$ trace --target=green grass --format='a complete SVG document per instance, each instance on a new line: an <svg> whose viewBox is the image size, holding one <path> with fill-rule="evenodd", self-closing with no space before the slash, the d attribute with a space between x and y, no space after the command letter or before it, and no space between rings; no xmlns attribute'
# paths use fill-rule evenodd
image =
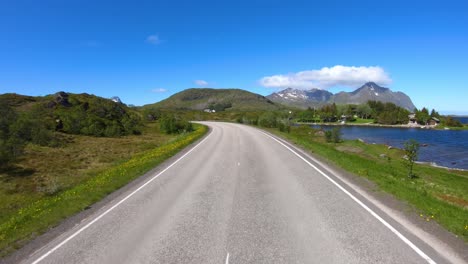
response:
<svg viewBox="0 0 468 264"><path fill-rule="evenodd" d="M0 205L1 214L0 219L0 256L4 256L50 228L58 224L62 220L85 209L102 198L153 168L205 134L207 130L206 126L195 125L196 131L178 136L169 136L160 133L157 124L151 124L146 130L144 136L132 136L120 138L100 138L77 136L69 137L70 142L66 147L57 149L45 149L35 146L29 146L28 152L15 168L1 174Z"/></svg>
<svg viewBox="0 0 468 264"><path fill-rule="evenodd" d="M388 147L381 145L368 144L355 140L336 144L330 143L325 143L323 137L315 134L311 128L303 127L293 127L290 133L282 133L276 130L270 131L299 145L347 171L371 180L382 190L413 206L423 222L436 221L450 231L468 241L468 171L463 171L443 169L421 164L415 164L414 172L417 176L416 180L407 178L408 171L402 158L404 154L402 150ZM380 157L383 153L386 157Z"/></svg>
<svg viewBox="0 0 468 264"><path fill-rule="evenodd" d="M372 124L374 123L374 119L368 119L356 118L356 120L355 121L351 121L347 123L354 124L370 124L368 123Z"/></svg>
<svg viewBox="0 0 468 264"><path fill-rule="evenodd" d="M451 130L468 130L468 125L464 125L461 127L447 127ZM444 130L446 126L442 125L439 125L435 127L435 129L442 130Z"/></svg>

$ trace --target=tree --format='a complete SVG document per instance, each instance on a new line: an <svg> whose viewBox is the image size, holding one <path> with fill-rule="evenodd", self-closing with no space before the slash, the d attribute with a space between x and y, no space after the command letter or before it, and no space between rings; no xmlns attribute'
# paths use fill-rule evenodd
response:
<svg viewBox="0 0 468 264"><path fill-rule="evenodd" d="M345 114L352 117L357 113L357 106L352 104L348 104L346 110Z"/></svg>
<svg viewBox="0 0 468 264"><path fill-rule="evenodd" d="M416 140L412 139L405 141L404 146L404 150L406 154L406 165L408 169L408 177L412 179L416 177L416 176L413 172L413 168L414 164L418 157L418 154L420 145Z"/></svg>
<svg viewBox="0 0 468 264"><path fill-rule="evenodd" d="M176 120L174 116L172 115L163 115L160 119L160 129L166 133L166 134L170 134L177 133Z"/></svg>
<svg viewBox="0 0 468 264"><path fill-rule="evenodd" d="M348 114L347 113L347 105L342 104L344 105L338 105L336 106L337 112L338 113L336 113L338 117L342 117L340 116Z"/></svg>
<svg viewBox="0 0 468 264"><path fill-rule="evenodd" d="M436 109L432 109L430 116L432 117L439 118L440 118L440 114L436 111L434 110Z"/></svg>
<svg viewBox="0 0 468 264"><path fill-rule="evenodd" d="M426 125L430 118L429 111L428 112L427 108L423 107L421 111L416 111L416 118L419 124L424 125Z"/></svg>
<svg viewBox="0 0 468 264"><path fill-rule="evenodd" d="M321 114L321 118L323 122L336 122L337 120L337 107L335 103L331 104L330 104L323 106L320 110Z"/></svg>
<svg viewBox="0 0 468 264"><path fill-rule="evenodd" d="M298 114L298 121L301 122L313 122L315 117L315 111L309 107L309 108L303 111Z"/></svg>
<svg viewBox="0 0 468 264"><path fill-rule="evenodd" d="M12 131L13 125L16 122L17 116L16 112L5 102L1 100L0 105L0 167L7 165L8 163L12 161L20 155L23 149L25 143L23 139L15 136Z"/></svg>
<svg viewBox="0 0 468 264"><path fill-rule="evenodd" d="M338 143L342 141L341 138L341 128L337 126L331 130L325 131L325 133L326 141L330 143L332 142L334 143Z"/></svg>
<svg viewBox="0 0 468 264"><path fill-rule="evenodd" d="M371 114L373 118L377 118L377 117L380 113L384 111L384 104L380 101L368 101L367 103L371 109L372 114Z"/></svg>
<svg viewBox="0 0 468 264"><path fill-rule="evenodd" d="M361 104L357 106L357 113L361 118L366 119L370 118L371 114L372 114L372 110L370 106L366 103L367 104Z"/></svg>
<svg viewBox="0 0 468 264"><path fill-rule="evenodd" d="M463 125L459 120L452 118L454 117L448 116L444 119L444 121L443 122L445 126L454 127L463 127Z"/></svg>

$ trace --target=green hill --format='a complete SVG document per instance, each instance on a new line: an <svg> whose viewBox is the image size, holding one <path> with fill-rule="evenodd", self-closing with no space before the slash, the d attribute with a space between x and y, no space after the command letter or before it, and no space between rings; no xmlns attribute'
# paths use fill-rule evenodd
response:
<svg viewBox="0 0 468 264"><path fill-rule="evenodd" d="M26 126L39 123L41 127L51 131L58 131L73 134L79 134L97 136L118 136L139 133L138 128L141 124L140 114L134 110L121 103L93 95L87 94L76 94L61 92L51 95L35 97L9 93L0 95L0 106L3 112L8 113L12 113L15 117L15 122L20 121L24 123L16 126ZM3 120L5 124L8 124L7 120Z"/></svg>
<svg viewBox="0 0 468 264"><path fill-rule="evenodd" d="M153 108L179 110L196 110L213 109L219 111L229 111L233 110L240 111L277 110L282 109L282 106L273 102L265 97L264 96L239 89L222 89L200 88L190 88L175 94L168 98L157 103L145 105L143 109Z"/></svg>

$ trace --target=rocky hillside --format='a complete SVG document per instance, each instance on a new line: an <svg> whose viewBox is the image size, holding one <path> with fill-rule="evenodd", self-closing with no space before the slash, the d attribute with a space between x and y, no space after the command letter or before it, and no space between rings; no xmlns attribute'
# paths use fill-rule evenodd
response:
<svg viewBox="0 0 468 264"><path fill-rule="evenodd" d="M411 111L416 107L408 96L402 92L394 92L387 88L382 87L372 82L369 82L352 92L341 92L334 94L324 90L316 89L307 90L307 91L289 88L279 92L267 96L270 100L287 105L304 108L311 107L318 107L328 103L345 104L360 104L365 103L370 100L385 102L390 102Z"/></svg>
<svg viewBox="0 0 468 264"><path fill-rule="evenodd" d="M266 97L275 102L280 103L285 105L302 108L306 108L310 106L314 106L316 107L321 106L329 102L333 95L333 94L325 90L317 89L316 88L309 90L302 90L290 88L272 94Z"/></svg>
<svg viewBox="0 0 468 264"><path fill-rule="evenodd" d="M0 103L2 107L11 111L15 112L19 119L23 120L25 124L32 122L39 122L45 129L53 131L59 131L72 134L79 134L97 136L119 136L139 133L139 127L142 121L139 113L114 99L108 99L88 94L75 94L63 92L59 92L51 95L34 97L15 94L0 94Z"/></svg>
<svg viewBox="0 0 468 264"><path fill-rule="evenodd" d="M143 106L143 109L154 108L178 110L201 110L205 109L228 110L274 110L281 109L282 107L263 96L240 89L222 89L200 88L192 88L180 92L173 95L168 98L157 103Z"/></svg>

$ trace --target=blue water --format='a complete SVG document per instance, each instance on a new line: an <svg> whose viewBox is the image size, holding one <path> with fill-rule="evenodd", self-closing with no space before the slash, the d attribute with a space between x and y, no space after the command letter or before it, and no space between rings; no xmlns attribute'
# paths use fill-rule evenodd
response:
<svg viewBox="0 0 468 264"><path fill-rule="evenodd" d="M468 124L468 116L454 116L453 118L458 120L463 124Z"/></svg>
<svg viewBox="0 0 468 264"><path fill-rule="evenodd" d="M343 126L341 131L343 139L361 139L368 143L386 144L395 147L402 148L405 141L409 139L414 139L422 145L427 144L425 147L421 146L419 154L418 161L425 162L432 162L441 166L453 168L468 169L468 131L444 130L434 130L414 128L395 128L377 127L355 126ZM330 129L330 126L322 126L326 129ZM320 126L312 126L316 128L320 128Z"/></svg>

